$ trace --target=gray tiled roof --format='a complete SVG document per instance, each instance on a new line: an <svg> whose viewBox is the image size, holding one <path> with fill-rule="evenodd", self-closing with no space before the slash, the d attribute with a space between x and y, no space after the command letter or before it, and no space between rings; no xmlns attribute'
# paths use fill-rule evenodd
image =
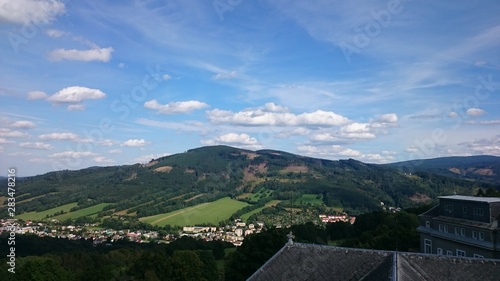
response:
<svg viewBox="0 0 500 281"><path fill-rule="evenodd" d="M296 243L292 245L287 244L247 280L334 280L413 280L499 280L500 272L500 260L461 258L413 253L405 253L388 251L368 250L315 245L309 244Z"/></svg>

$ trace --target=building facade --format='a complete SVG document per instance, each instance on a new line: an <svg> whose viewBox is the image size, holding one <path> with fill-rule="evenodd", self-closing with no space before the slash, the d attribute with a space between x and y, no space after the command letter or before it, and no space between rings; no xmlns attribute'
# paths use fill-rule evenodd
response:
<svg viewBox="0 0 500 281"><path fill-rule="evenodd" d="M439 204L428 211L419 216L420 222L420 226L416 229L420 234L420 248L422 253L462 257L489 258L500 259L500 229L498 223L500 216L500 198L488 197L476 197L468 196L455 195L451 196L443 196L439 197Z"/></svg>

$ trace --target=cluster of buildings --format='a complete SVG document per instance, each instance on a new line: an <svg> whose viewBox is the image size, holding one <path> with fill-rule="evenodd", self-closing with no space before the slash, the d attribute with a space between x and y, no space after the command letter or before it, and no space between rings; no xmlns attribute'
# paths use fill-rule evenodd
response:
<svg viewBox="0 0 500 281"><path fill-rule="evenodd" d="M32 234L41 237L49 237L73 240L88 239L92 239L94 244L98 244L106 242L112 242L124 239L131 241L142 243L151 240L158 239L159 235L157 231L138 231L124 230L102 229L92 229L92 225L78 226L68 225L70 226L48 224L41 222L34 223L29 220L22 224L16 220L2 220L0 222L0 234L5 231L8 231L13 229L16 234Z"/></svg>
<svg viewBox="0 0 500 281"><path fill-rule="evenodd" d="M241 246L245 236L255 233L260 233L264 228L264 222L259 222L247 224L239 219L236 219L232 225L226 225L225 227L201 226L184 226L180 235L181 236L188 236L201 239L208 241L215 240L219 240L228 242L232 243L236 246Z"/></svg>
<svg viewBox="0 0 500 281"><path fill-rule="evenodd" d="M354 224L356 217L353 216L351 217L344 213L345 214L337 215L327 215L321 214L319 215L319 219L324 223L346 222L348 222L351 224Z"/></svg>

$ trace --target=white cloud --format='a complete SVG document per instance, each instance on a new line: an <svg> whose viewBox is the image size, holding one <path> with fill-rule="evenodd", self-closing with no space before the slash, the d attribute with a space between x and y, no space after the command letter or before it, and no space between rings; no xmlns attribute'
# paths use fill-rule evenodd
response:
<svg viewBox="0 0 500 281"><path fill-rule="evenodd" d="M49 134L43 134L39 136L40 139L45 140L59 140L68 141L83 142L88 143L93 141L89 139L84 139L80 138L77 134L71 133L51 133Z"/></svg>
<svg viewBox="0 0 500 281"><path fill-rule="evenodd" d="M212 79L216 80L229 79L235 78L237 77L237 73L236 71L232 71L228 73L226 73L222 72L218 73L213 76L212 75Z"/></svg>
<svg viewBox="0 0 500 281"><path fill-rule="evenodd" d="M313 112L309 112L297 114L286 112L276 112L268 111L269 108L278 108L283 111L285 107L278 107L273 104L271 107L270 103L267 107L255 109L248 109L238 112L216 109L207 112L210 121L215 124L227 124L247 126L317 126L322 127L337 126L345 124L349 122L347 118L330 111L317 110Z"/></svg>
<svg viewBox="0 0 500 281"><path fill-rule="evenodd" d="M363 153L360 151L354 149L348 148L338 145L318 146L306 145L302 145L297 148L298 153L299 153L313 157L337 159L353 158L362 161L366 161L380 163L386 163L395 159L391 154L382 155L374 153Z"/></svg>
<svg viewBox="0 0 500 281"><path fill-rule="evenodd" d="M15 143L12 141L8 140L4 138L0 138L0 144L6 144Z"/></svg>
<svg viewBox="0 0 500 281"><path fill-rule="evenodd" d="M500 124L500 120L483 120L479 121L469 121L465 122L465 124L470 125L498 125Z"/></svg>
<svg viewBox="0 0 500 281"><path fill-rule="evenodd" d="M162 79L164 80L168 80L172 79L172 76L168 74L164 74L163 76L162 74Z"/></svg>
<svg viewBox="0 0 500 281"><path fill-rule="evenodd" d="M415 146L411 146L407 148L406 147L405 151L410 153L414 153L418 151L420 151L418 150L420 149Z"/></svg>
<svg viewBox="0 0 500 281"><path fill-rule="evenodd" d="M0 0L0 21L22 24L34 23L37 24L45 24L53 21L55 17L65 12L65 4L58 0L14 0L16 1L8 0Z"/></svg>
<svg viewBox="0 0 500 281"><path fill-rule="evenodd" d="M104 139L106 140L102 140L98 143L101 145L106 146L111 146L115 144L115 142L109 139Z"/></svg>
<svg viewBox="0 0 500 281"><path fill-rule="evenodd" d="M47 99L48 101L56 103L79 103L85 100L92 99L101 99L106 97L106 94L101 91L97 89L93 89L85 87L77 86L72 86L63 89L54 94Z"/></svg>
<svg viewBox="0 0 500 281"><path fill-rule="evenodd" d="M91 152L64 151L64 152L52 154L48 156L51 158L77 158L90 157L94 157L98 156L98 154Z"/></svg>
<svg viewBox="0 0 500 281"><path fill-rule="evenodd" d="M371 125L367 123L357 123L355 122L342 127L340 131L341 133L341 137L349 139L372 139L376 137L376 135L372 132L371 131Z"/></svg>
<svg viewBox="0 0 500 281"><path fill-rule="evenodd" d="M52 145L41 142L25 142L20 144L19 143L19 147L25 148L36 149L49 150L54 148Z"/></svg>
<svg viewBox="0 0 500 281"><path fill-rule="evenodd" d="M396 123L398 122L398 118L397 114L393 113L388 113L390 114L384 114L379 117L376 121L378 122L385 123Z"/></svg>
<svg viewBox="0 0 500 281"><path fill-rule="evenodd" d="M160 104L155 100L151 100L144 103L144 107L150 109L155 110L159 113L166 114L174 114L187 113L204 108L208 107L208 104L198 101L192 100L188 101L176 102L172 102L164 105Z"/></svg>
<svg viewBox="0 0 500 281"><path fill-rule="evenodd" d="M161 157L168 156L169 154L164 153L162 154L154 154L144 155L140 157L136 158L133 161L132 159L132 163L147 163L153 159L157 159Z"/></svg>
<svg viewBox="0 0 500 281"><path fill-rule="evenodd" d="M72 105L68 105L67 108L68 111L81 111L85 109L85 106L81 104L70 104Z"/></svg>
<svg viewBox="0 0 500 281"><path fill-rule="evenodd" d="M132 147L141 147L146 145L147 144L145 140L143 139L131 139L122 143L121 146Z"/></svg>
<svg viewBox="0 0 500 281"><path fill-rule="evenodd" d="M22 129L30 129L35 128L35 124L33 122L29 121L26 121L22 120L24 121L17 121L11 124L10 126L11 128Z"/></svg>
<svg viewBox="0 0 500 281"><path fill-rule="evenodd" d="M29 100L34 100L45 99L49 96L47 94L41 91L31 91L33 92L29 92L27 98Z"/></svg>
<svg viewBox="0 0 500 281"><path fill-rule="evenodd" d="M115 50L111 47L103 48L94 48L87 50L83 50L69 49L71 50L63 49L56 49L49 53L49 58L55 61L67 60L84 61L97 61L108 62L111 58L111 53Z"/></svg>
<svg viewBox="0 0 500 281"><path fill-rule="evenodd" d="M457 112L451 111L453 112L449 112L447 116L451 118L455 118L459 116Z"/></svg>
<svg viewBox="0 0 500 281"><path fill-rule="evenodd" d="M475 117L483 115L487 112L483 110L478 108L469 108L466 112L467 115Z"/></svg>
<svg viewBox="0 0 500 281"><path fill-rule="evenodd" d="M50 37L56 38L59 37L66 35L69 35L70 33L55 29L48 29L47 31L46 29L46 34Z"/></svg>
<svg viewBox="0 0 500 281"><path fill-rule="evenodd" d="M0 128L0 137L4 137L19 138L27 137L28 135L27 133L18 131L11 131L10 129L4 128Z"/></svg>
<svg viewBox="0 0 500 281"><path fill-rule="evenodd" d="M115 149L113 150L109 150L108 153L111 154L119 154L123 152L119 149Z"/></svg>
<svg viewBox="0 0 500 281"><path fill-rule="evenodd" d="M463 147L471 153L469 154L478 155L489 155L500 156L500 135L496 135L495 137L489 138L478 139L467 142L461 143L458 145Z"/></svg>
<svg viewBox="0 0 500 281"><path fill-rule="evenodd" d="M248 148L255 149L259 149L263 147L261 146L255 138L251 137L247 134L243 133L242 134L232 133L228 133L216 137L210 140L202 140L201 143L205 145L215 145L222 144L231 145Z"/></svg>
<svg viewBox="0 0 500 281"><path fill-rule="evenodd" d="M93 160L94 162L104 164L110 164L114 163L114 160L101 156L96 156L98 157L94 157Z"/></svg>

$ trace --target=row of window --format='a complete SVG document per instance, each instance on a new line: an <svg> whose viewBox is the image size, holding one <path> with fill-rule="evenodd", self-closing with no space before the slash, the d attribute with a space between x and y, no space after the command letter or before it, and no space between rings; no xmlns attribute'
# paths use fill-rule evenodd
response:
<svg viewBox="0 0 500 281"><path fill-rule="evenodd" d="M485 236L484 233L485 232L479 232L475 230L473 230L472 233L472 237L473 239L483 241ZM463 228L455 227L455 235L459 235L463 237L465 237L465 229ZM439 231L441 232L448 233L448 225L439 224L438 227ZM426 227L429 227L430 229L430 221L426 221Z"/></svg>
<svg viewBox="0 0 500 281"><path fill-rule="evenodd" d="M483 216L484 214L484 209L482 208L473 208L473 215L479 216ZM453 205L449 204L445 204L444 208L446 212L451 213L453 212ZM462 209L463 213L466 214L467 214L468 210L468 208L467 206L463 206Z"/></svg>
<svg viewBox="0 0 500 281"><path fill-rule="evenodd" d="M432 252L432 241L428 239L424 239L424 252L428 254L431 254ZM460 250L461 249L456 249L456 256L459 257L466 257L466 251ZM442 248L437 248L437 254L440 255L444 255L444 252ZM447 256L453 256L453 252L449 250L447 250L446 253ZM473 254L473 257L476 258L484 258L484 256L476 254Z"/></svg>

